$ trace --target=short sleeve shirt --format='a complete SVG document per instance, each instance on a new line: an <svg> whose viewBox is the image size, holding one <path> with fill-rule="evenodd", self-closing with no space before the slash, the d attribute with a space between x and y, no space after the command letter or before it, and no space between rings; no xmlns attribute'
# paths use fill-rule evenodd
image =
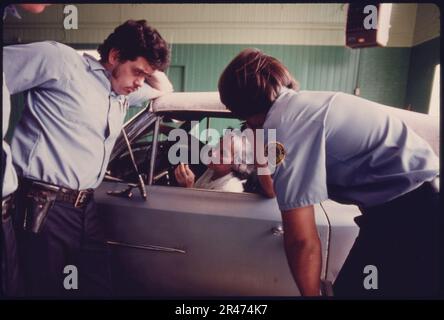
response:
<svg viewBox="0 0 444 320"><path fill-rule="evenodd" d="M439 161L429 144L397 118L381 111L380 104L355 96L338 92L294 91L285 88L269 111L264 125L265 129L276 129L276 140L284 146L285 154L283 161L276 167L273 178L279 206L282 211L312 205L330 198L339 202L367 207L385 203L414 189L426 181L431 181L438 175Z"/></svg>

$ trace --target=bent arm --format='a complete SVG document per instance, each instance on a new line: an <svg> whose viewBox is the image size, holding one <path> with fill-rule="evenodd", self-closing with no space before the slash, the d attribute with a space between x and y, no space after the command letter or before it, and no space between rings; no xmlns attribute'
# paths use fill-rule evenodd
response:
<svg viewBox="0 0 444 320"><path fill-rule="evenodd" d="M146 81L151 87L151 94L150 98L153 99L160 96L164 94L173 92L173 86L168 78L165 73L157 70L152 73L150 77L148 77Z"/></svg>
<svg viewBox="0 0 444 320"><path fill-rule="evenodd" d="M55 42L48 41L46 42L39 42L22 45L12 45L3 47L3 70L6 84L10 94L22 92L36 87L49 88L54 86L65 78L64 71L65 60L60 45Z"/></svg>
<svg viewBox="0 0 444 320"><path fill-rule="evenodd" d="M300 291L303 296L320 296L320 279L322 258L321 255L321 246L319 237L317 231L314 214L314 206L307 207L297 208L286 211L282 211L282 215L284 232L284 244L288 262L293 276Z"/></svg>
<svg viewBox="0 0 444 320"><path fill-rule="evenodd" d="M151 76L146 78L146 82L137 90L129 95L128 96L128 101L130 106L139 105L148 100L154 99L163 95L174 91L173 87L167 76L163 72L155 70Z"/></svg>

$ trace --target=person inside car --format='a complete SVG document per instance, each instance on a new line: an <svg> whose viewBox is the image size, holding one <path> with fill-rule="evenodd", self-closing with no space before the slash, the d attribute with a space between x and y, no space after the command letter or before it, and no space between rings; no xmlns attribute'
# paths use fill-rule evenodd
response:
<svg viewBox="0 0 444 320"><path fill-rule="evenodd" d="M175 170L175 177L180 186L190 188L198 188L234 192L244 192L243 181L238 177L243 176L250 176L253 172L254 166L248 164L247 158L251 153L251 145L246 139L242 139L242 136L234 134L229 134L224 136L212 151L212 159L207 166L208 168L199 179L195 182L195 175L187 164L179 164ZM263 179L258 179L264 195L271 198L275 197L273 189L272 181L268 181ZM220 152L218 156L215 152ZM271 180L270 176L267 177Z"/></svg>

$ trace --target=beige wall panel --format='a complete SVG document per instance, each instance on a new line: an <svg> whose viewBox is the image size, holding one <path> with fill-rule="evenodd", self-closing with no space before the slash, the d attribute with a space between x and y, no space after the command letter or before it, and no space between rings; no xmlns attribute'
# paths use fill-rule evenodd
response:
<svg viewBox="0 0 444 320"><path fill-rule="evenodd" d="M414 37L414 45L430 40L440 35L440 11L439 7L434 4L418 4L418 11L417 15L415 32Z"/></svg>
<svg viewBox="0 0 444 320"><path fill-rule="evenodd" d="M347 5L343 4L106 4L77 4L79 12L79 30L63 30L63 4L50 6L44 13L37 15L23 14L23 20L8 18L5 22L4 29L5 41L12 41L18 38L25 42L49 39L71 43L100 43L119 24L128 19L146 19L163 34L166 39L173 43L246 44L330 45L344 46L345 41L345 29ZM388 46L406 47L412 45L416 18L416 4L395 4L393 8L392 25Z"/></svg>
<svg viewBox="0 0 444 320"><path fill-rule="evenodd" d="M414 3L410 4L393 4L392 9L391 21L390 22L391 26L389 34L389 40L387 46L392 47L408 47L412 46L415 27L417 4Z"/></svg>

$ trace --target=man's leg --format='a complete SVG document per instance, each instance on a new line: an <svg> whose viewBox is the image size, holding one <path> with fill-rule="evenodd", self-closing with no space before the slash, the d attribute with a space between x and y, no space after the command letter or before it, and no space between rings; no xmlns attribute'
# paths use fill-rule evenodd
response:
<svg viewBox="0 0 444 320"><path fill-rule="evenodd" d="M79 294L83 297L111 297L111 292L109 254L104 231L103 221L99 215L94 200L88 203L84 213L84 231L81 249L78 256L79 274Z"/></svg>
<svg viewBox="0 0 444 320"><path fill-rule="evenodd" d="M55 202L48 212L45 220L39 233L32 232L29 227L23 234L23 252L25 275L26 294L30 296L45 297L61 297L69 294L64 286L64 279L67 275L63 273L65 266L69 264L69 252L78 248L80 244L82 221L82 216L67 204L60 202ZM31 220L29 216L34 211L32 206L39 205L28 199L27 221Z"/></svg>
<svg viewBox="0 0 444 320"><path fill-rule="evenodd" d="M8 297L17 297L23 295L22 284L20 276L16 238L11 217L9 214L7 217L2 217L1 234L1 249L0 247L2 258L1 260L2 264L2 293Z"/></svg>
<svg viewBox="0 0 444 320"><path fill-rule="evenodd" d="M366 274L364 272L366 266L375 266L378 268L381 264L380 250L381 246L380 242L382 239L372 237L373 229L367 226L367 216L361 216L355 219L360 228L359 234L337 278L334 283L334 297L355 298L359 298L372 297L376 295L375 291L366 289L364 282Z"/></svg>
<svg viewBox="0 0 444 320"><path fill-rule="evenodd" d="M4 295L8 297L17 297L23 295L23 284L20 270L16 236L12 219L15 213L14 196L12 195L2 200L2 213L0 231L0 251L1 271L2 277L0 277L1 281L1 295Z"/></svg>
<svg viewBox="0 0 444 320"><path fill-rule="evenodd" d="M357 218L357 222L360 226L360 233L334 285L335 295L345 297L373 297L384 298L407 297L429 297L435 295L437 290L439 264L438 237L438 225L439 203L438 194L431 189L428 183L412 192L381 206L364 210L364 216ZM371 275L363 273L366 265L375 265L377 272L377 289L365 289L364 280Z"/></svg>
<svg viewBox="0 0 444 320"><path fill-rule="evenodd" d="M403 253L406 258L406 272L405 277L407 284L405 289L410 296L419 297L436 297L439 291L439 274L442 269L440 265L439 233L440 223L440 208L439 193L435 191L431 188L430 184L426 184L408 203L410 210L402 210L401 213L406 211L411 215L410 222L410 231L406 236L410 244L403 246Z"/></svg>

